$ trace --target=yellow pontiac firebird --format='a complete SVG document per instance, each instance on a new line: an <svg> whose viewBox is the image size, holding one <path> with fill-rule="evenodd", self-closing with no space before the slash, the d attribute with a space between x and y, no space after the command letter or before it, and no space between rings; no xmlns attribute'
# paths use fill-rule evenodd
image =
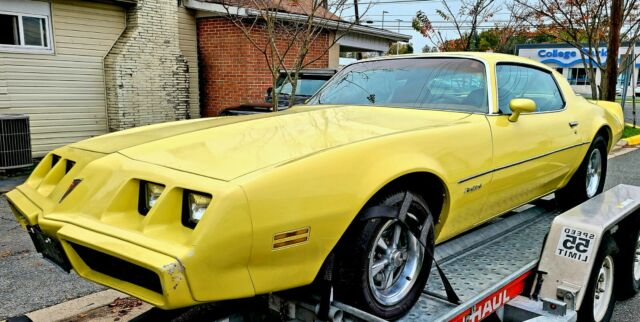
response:
<svg viewBox="0 0 640 322"><path fill-rule="evenodd" d="M336 297L384 318L398 318L414 304L428 279L434 245L530 201L556 191L558 201L571 205L602 192L609 149L620 139L624 119L619 104L588 101L574 93L565 79L547 66L514 56L482 53L453 53L392 57L362 61L346 67L325 84L307 103L282 112L248 116L199 119L147 126L101 136L56 149L43 158L26 182L6 195L13 211L44 256L92 281L123 291L161 308L169 309L216 301L248 297L308 285L331 269Z"/></svg>

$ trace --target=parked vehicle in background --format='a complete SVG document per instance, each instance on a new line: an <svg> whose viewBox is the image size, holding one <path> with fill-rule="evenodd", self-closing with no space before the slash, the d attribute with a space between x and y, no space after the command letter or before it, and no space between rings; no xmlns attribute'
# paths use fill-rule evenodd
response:
<svg viewBox="0 0 640 322"><path fill-rule="evenodd" d="M266 91L265 102L246 103L232 108L225 109L220 115L243 115L270 112L272 108L273 93L278 91L278 111L284 110L289 108L289 101L291 96L292 84L288 81L286 71L281 71L279 79L277 81L278 86L275 91L270 87ZM294 101L293 105L302 104L309 98L316 93L319 88L338 71L334 69L304 69L299 72Z"/></svg>
<svg viewBox="0 0 640 322"><path fill-rule="evenodd" d="M623 86L622 84L618 84L616 87L616 96L622 96L623 92ZM640 81L637 83L636 84L634 92L636 97L640 97ZM630 97L632 94L632 89L630 85L627 89L627 97Z"/></svg>
<svg viewBox="0 0 640 322"><path fill-rule="evenodd" d="M295 96L293 105L301 104L303 103L320 89L324 83L330 79L337 71L334 69L305 69L298 72L298 77ZM285 71L281 71L280 77L277 82L278 86L275 91L270 88L267 91L267 96L265 99L266 102L272 102L274 92L279 93L278 100L278 106L288 106L291 95L292 85L288 79Z"/></svg>

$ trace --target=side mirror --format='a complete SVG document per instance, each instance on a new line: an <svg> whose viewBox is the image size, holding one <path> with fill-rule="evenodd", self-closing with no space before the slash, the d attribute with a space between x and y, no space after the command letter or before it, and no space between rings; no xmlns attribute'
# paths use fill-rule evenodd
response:
<svg viewBox="0 0 640 322"><path fill-rule="evenodd" d="M517 98L519 99L512 99L509 105L512 112L512 116L509 116L509 121L513 122L517 121L521 113L528 113L535 112L536 108L536 102L530 99Z"/></svg>
<svg viewBox="0 0 640 322"><path fill-rule="evenodd" d="M270 87L268 89L267 87L266 94L267 96L271 96L273 89L274 88Z"/></svg>

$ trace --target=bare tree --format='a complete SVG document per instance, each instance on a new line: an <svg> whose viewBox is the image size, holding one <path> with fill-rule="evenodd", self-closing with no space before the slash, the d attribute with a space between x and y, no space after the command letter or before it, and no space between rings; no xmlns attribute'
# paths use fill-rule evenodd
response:
<svg viewBox="0 0 640 322"><path fill-rule="evenodd" d="M498 43L495 50L499 52L507 52L507 48L513 49L519 38L526 33L526 31L518 17L522 9L517 7L514 2L508 2L504 4L506 10L511 13L506 21L495 23L494 27L499 31Z"/></svg>
<svg viewBox="0 0 640 322"><path fill-rule="evenodd" d="M264 56L266 64L271 74L272 82L272 110L277 112L278 100L280 94L277 82L282 69L292 87L289 99L289 106L294 103L299 71L307 67L322 58L343 36L351 31L357 22L347 21L340 18L344 12L352 8L352 5L343 0L301 0L212 0L221 4L226 12L226 18L234 24L251 44L255 48ZM310 52L311 45L317 42L322 42L320 51ZM360 12L364 15L368 10L370 5Z"/></svg>
<svg viewBox="0 0 640 322"><path fill-rule="evenodd" d="M460 7L456 12L450 5L451 1L441 0L442 8L436 10L436 12L444 21L449 22L453 25L458 35L458 39L453 41L446 39L444 35L434 26L432 21L423 10L418 11L412 23L413 28L429 39L432 44L442 50L465 50L463 51L477 50L477 38L478 28L481 24L489 21L500 8L496 5L495 0L460 0Z"/></svg>
<svg viewBox="0 0 640 322"><path fill-rule="evenodd" d="M530 28L535 29L570 45L578 50L581 58L587 67L586 74L590 83L593 98L602 98L607 86L615 83L620 72L629 66L620 66L615 73L609 74L603 61L606 54L600 49L603 44L609 43L612 37L615 37L616 31L611 30L611 14L608 0L515 0L520 11L514 14L525 24ZM620 37L623 41L632 42L638 39L640 35L640 20L638 20L640 11L640 0L624 0L622 11L622 20L619 25L621 29ZM596 69L600 69L602 75L601 84L603 90L599 91L596 82ZM626 54L633 54L633 46L629 46ZM617 62L617 52L613 52L614 58ZM612 82L608 79L612 77Z"/></svg>
<svg viewBox="0 0 640 322"><path fill-rule="evenodd" d="M609 40L607 48L607 54L605 71L607 75L617 75L617 61L620 45L621 44L620 37L622 26L622 18L623 0L612 0L610 9L611 17L609 20ZM615 89L617 81L617 77L606 77L601 80L601 86L602 92L601 96L604 100L615 101Z"/></svg>

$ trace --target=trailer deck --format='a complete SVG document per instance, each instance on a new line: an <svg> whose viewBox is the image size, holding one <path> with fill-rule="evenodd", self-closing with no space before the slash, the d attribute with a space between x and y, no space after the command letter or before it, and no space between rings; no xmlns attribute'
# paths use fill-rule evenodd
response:
<svg viewBox="0 0 640 322"><path fill-rule="evenodd" d="M479 302L513 282L518 278L531 271L537 264L546 234L557 212L539 206L512 213L470 233L436 247L435 255L449 280L463 303L458 305L447 302L443 285L437 272L433 269L426 288L417 304L401 321L449 321L468 311ZM495 303L491 303L491 308L506 301L504 294L498 294ZM490 312L483 312L484 305L477 315L486 317Z"/></svg>

